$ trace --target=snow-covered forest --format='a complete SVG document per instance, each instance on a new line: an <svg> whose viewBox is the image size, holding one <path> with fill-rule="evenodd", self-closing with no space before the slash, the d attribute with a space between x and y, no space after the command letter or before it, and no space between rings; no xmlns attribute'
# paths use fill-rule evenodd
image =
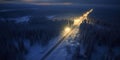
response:
<svg viewBox="0 0 120 60"><path fill-rule="evenodd" d="M64 29L64 27L68 25L68 21L69 19L69 23L72 24L74 18L79 17L81 16L83 12L90 8L93 8L94 10L88 17L88 19L83 21L80 25L78 30L72 35L67 39L67 43L65 42L64 42L62 47L58 47L61 49L61 48L65 48L65 49L62 53L66 54L66 56L64 56L66 60L120 60L120 38L119 36L120 32L119 15L120 9L115 7L106 7L86 6L49 6L27 5L27 4L23 6L18 4L1 4L0 9L0 60L39 60L39 59L42 55L44 53L53 45L56 43L59 37ZM61 60L59 59L63 57L59 55L60 52L59 50L59 53L55 53L60 57L57 59Z"/></svg>

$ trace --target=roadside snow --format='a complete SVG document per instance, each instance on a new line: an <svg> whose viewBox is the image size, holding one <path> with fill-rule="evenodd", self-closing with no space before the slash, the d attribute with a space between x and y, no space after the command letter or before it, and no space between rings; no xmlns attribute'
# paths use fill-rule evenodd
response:
<svg viewBox="0 0 120 60"><path fill-rule="evenodd" d="M65 39L52 53L45 59L48 60L71 60L73 55L76 51L77 48L79 44L77 43L75 38L77 37L77 34L79 30L77 29L75 29L73 33L72 32L71 36L69 36L66 38Z"/></svg>
<svg viewBox="0 0 120 60"><path fill-rule="evenodd" d="M37 43L29 48L27 49L29 50L27 55L25 56L26 58L26 60L40 60L41 56L50 48L51 48L52 45L53 47L53 43L54 45L57 41L59 37L56 37L51 40L50 41L48 45L44 47L42 46L38 43Z"/></svg>

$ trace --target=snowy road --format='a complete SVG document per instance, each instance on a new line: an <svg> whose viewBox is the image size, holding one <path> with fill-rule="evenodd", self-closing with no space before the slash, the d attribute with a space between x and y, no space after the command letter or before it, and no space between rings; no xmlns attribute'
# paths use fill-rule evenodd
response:
<svg viewBox="0 0 120 60"><path fill-rule="evenodd" d="M56 44L49 49L49 50L44 53L40 60L52 60L50 59L55 60L56 60L56 59L59 60L59 59L56 58L58 57L56 56L54 55L58 55L59 58L59 55L62 55L64 58L65 56L64 50L61 50L61 52L59 51L61 47L64 47L65 43L66 45L65 41L70 38L71 35L76 35L78 31L79 26L83 21L87 19L87 16L94 10L92 9L91 9L85 13L77 19L74 20L74 23L72 28L71 26L71 30L67 32L64 33L62 37L61 35L61 37ZM59 52L57 53L54 52ZM64 60L66 59L61 59ZM75 32L76 32L76 33L75 34ZM75 37L74 36L74 38L75 38Z"/></svg>

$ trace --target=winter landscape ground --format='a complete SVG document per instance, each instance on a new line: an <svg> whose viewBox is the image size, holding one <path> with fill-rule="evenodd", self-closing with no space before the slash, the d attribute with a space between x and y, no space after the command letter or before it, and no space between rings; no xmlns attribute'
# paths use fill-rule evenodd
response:
<svg viewBox="0 0 120 60"><path fill-rule="evenodd" d="M120 6L114 5L116 6L102 5L42 5L22 4L4 3L0 3L0 60L120 60L120 33ZM93 10L87 17L87 19L82 20L78 27L73 29L74 30L64 29L67 27L71 28L73 26L76 19L80 20L79 18L85 13L91 9L93 9ZM61 42L53 49L51 51L51 49L53 47L60 41L58 40L65 40ZM49 52L50 49L50 51L49 55L47 54L45 59L42 59L47 52ZM66 33L67 37L63 38L65 39L62 39Z"/></svg>

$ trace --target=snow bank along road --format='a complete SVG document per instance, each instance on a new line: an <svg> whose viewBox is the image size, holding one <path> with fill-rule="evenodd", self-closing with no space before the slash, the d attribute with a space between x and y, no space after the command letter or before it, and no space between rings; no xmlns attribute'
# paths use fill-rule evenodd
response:
<svg viewBox="0 0 120 60"><path fill-rule="evenodd" d="M47 51L42 55L40 60L46 60L46 59L58 46L67 39L70 35L74 33L75 31L84 20L87 20L88 15L94 10L92 9L90 9L90 10L86 12L81 16L77 19L75 19L72 27L70 28L66 28L66 30L62 37L58 40L58 42Z"/></svg>

